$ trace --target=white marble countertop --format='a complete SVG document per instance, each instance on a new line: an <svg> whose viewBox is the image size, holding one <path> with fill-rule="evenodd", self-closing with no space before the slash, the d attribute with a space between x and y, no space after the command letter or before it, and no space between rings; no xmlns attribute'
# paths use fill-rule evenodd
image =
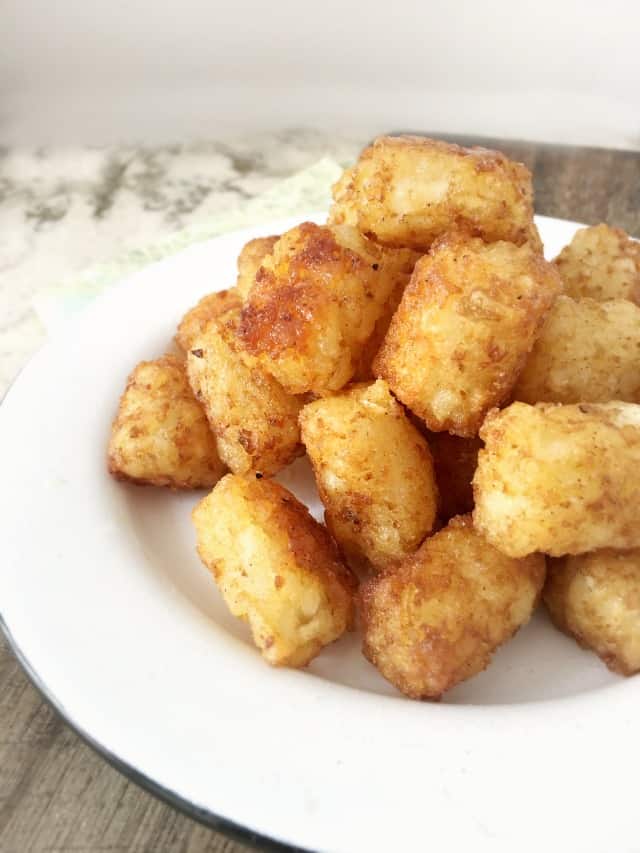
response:
<svg viewBox="0 0 640 853"><path fill-rule="evenodd" d="M148 148L111 147L107 148L70 147L41 150L18 148L0 149L0 396L46 334L31 305L38 290L71 276L89 265L108 261L123 250L143 245L206 218L268 189L276 182L328 155L340 161L351 161L366 140L306 131L287 131L228 141Z"/></svg>

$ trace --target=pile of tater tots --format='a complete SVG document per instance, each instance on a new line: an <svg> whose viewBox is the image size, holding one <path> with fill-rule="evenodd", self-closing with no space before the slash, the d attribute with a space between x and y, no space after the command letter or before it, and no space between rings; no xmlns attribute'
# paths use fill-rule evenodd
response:
<svg viewBox="0 0 640 853"><path fill-rule="evenodd" d="M613 670L628 676L640 670L640 243L606 224L582 229L553 262L546 261L534 221L531 174L498 152L409 136L377 138L338 181L326 225L304 222L281 235L253 240L241 250L235 287L205 295L179 322L175 352L138 365L130 375L110 436L108 470L120 480L179 489L212 489L193 509L198 551L233 615L248 622L256 645L269 664L302 667L347 630L361 630L364 655L384 677L410 698L433 699L487 667L495 650L528 621L541 598L555 626L598 655ZM272 478L305 452L311 462L327 525L318 523L294 495Z"/></svg>

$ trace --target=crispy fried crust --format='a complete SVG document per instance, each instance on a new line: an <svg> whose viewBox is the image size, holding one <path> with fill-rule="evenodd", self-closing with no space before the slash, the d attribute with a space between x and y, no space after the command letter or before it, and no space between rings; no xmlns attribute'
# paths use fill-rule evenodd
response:
<svg viewBox="0 0 640 853"><path fill-rule="evenodd" d="M494 651L529 620L544 582L545 566L542 554L516 560L506 557L486 542L473 528L470 516L455 517L445 529L425 541L421 548L398 567L364 583L361 589L361 611L364 635L363 652L385 678L410 697L435 699L454 686L486 668Z"/></svg>
<svg viewBox="0 0 640 853"><path fill-rule="evenodd" d="M514 389L514 398L531 403L546 401L563 403L623 401L640 403L640 308L627 300L615 300L600 302L587 298L575 300L561 295L552 308Z"/></svg>
<svg viewBox="0 0 640 853"><path fill-rule="evenodd" d="M360 219L356 199L356 187L359 180L359 165L361 160L367 158L368 147L361 152L358 162L352 166L345 169L339 178L332 187L333 204L330 208L327 221L329 225L346 225L351 227L358 228Z"/></svg>
<svg viewBox="0 0 640 853"><path fill-rule="evenodd" d="M242 304L242 300L236 288L206 294L199 302L184 315L179 325L175 339L179 348L185 353L192 348L194 341L204 330L209 322L232 308L239 308Z"/></svg>
<svg viewBox="0 0 640 853"><path fill-rule="evenodd" d="M375 380L373 368L373 363L384 341L393 317L399 306L409 278L401 280L388 298L370 336L365 342L357 355L353 382L367 382Z"/></svg>
<svg viewBox="0 0 640 853"><path fill-rule="evenodd" d="M196 396L202 403L217 440L220 455L231 471L237 474L256 472L272 476L303 452L300 440L298 421L301 402L287 393L275 380L242 354L237 344L236 332L239 319L239 310L235 309L211 322L189 352L187 360L188 377Z"/></svg>
<svg viewBox="0 0 640 853"><path fill-rule="evenodd" d="M256 280L243 310L240 332L245 350L254 357L292 394L311 392L321 395L340 389L354 376L362 348L366 344L396 287L407 282L415 259L414 252L385 250L362 237L355 229L345 226L333 228L304 223L282 236L257 273Z"/></svg>
<svg viewBox="0 0 640 853"><path fill-rule="evenodd" d="M516 247L510 243L502 242L486 245L480 240L453 233L437 241L429 254L418 261L374 364L375 374L386 380L396 396L434 431L448 431L466 438L477 433L487 411L507 399L548 312L561 287L557 270L528 246Z"/></svg>
<svg viewBox="0 0 640 853"><path fill-rule="evenodd" d="M207 488L213 486L226 470L218 454L214 437L201 406L195 398L188 383L182 360L171 354L159 359L140 363L129 376L126 388L121 398L117 415L113 423L108 451L108 470L116 478L142 485L168 486L179 489Z"/></svg>
<svg viewBox="0 0 640 853"><path fill-rule="evenodd" d="M474 482L474 521L479 531L494 545L506 554L517 558L538 550L556 556L581 553L605 547L632 548L640 546L640 526L636 515L640 496L640 406L626 403L566 405L540 404L533 406L517 402L501 412L493 411L487 417L480 434L486 445L480 452Z"/></svg>
<svg viewBox="0 0 640 853"><path fill-rule="evenodd" d="M378 570L413 553L433 527L436 515L437 497L432 461L427 443L408 419L384 382L380 380L371 385L358 387L333 397L321 399L305 406L300 415L302 438L314 469L328 527L346 557L355 568L370 567Z"/></svg>
<svg viewBox="0 0 640 853"><path fill-rule="evenodd" d="M477 465L478 453L483 444L478 437L470 438L463 438L444 432L439 433L429 433L427 439L432 454L439 496L439 518L445 523L454 516L466 514L472 511L474 505L472 481Z"/></svg>
<svg viewBox="0 0 640 853"><path fill-rule="evenodd" d="M640 305L640 242L633 240L622 230L601 224L578 230L570 244L562 250L555 263L564 281L566 294L575 298L589 297L599 301L614 299L627 299Z"/></svg>
<svg viewBox="0 0 640 853"><path fill-rule="evenodd" d="M603 549L592 553L550 561L548 578L543 594L545 603L554 622L559 629L572 636L582 645L598 654L611 670L627 676L640 672L640 549L625 551Z"/></svg>
<svg viewBox="0 0 640 853"><path fill-rule="evenodd" d="M237 264L238 273L236 287L242 301L246 299L254 283L256 274L263 261L272 251L279 238L276 234L268 237L254 239L245 244L238 257Z"/></svg>
<svg viewBox="0 0 640 853"><path fill-rule="evenodd" d="M213 576L232 614L249 623L255 643L269 664L304 667L324 646L340 637L352 624L355 580L339 559L336 548L325 528L312 518L305 507L286 489L272 481L227 474L215 489L194 508L193 515L199 555Z"/></svg>
<svg viewBox="0 0 640 853"><path fill-rule="evenodd" d="M355 356L355 370L352 380L356 382L371 381L375 379L373 371L373 362L385 337L392 319L401 301L403 294L421 254L409 249L394 249L378 246L365 238L354 228L341 228L337 226L333 229L341 243L371 260L381 277L376 308L379 312L378 318L371 333L358 350L358 346L354 346Z"/></svg>
<svg viewBox="0 0 640 853"><path fill-rule="evenodd" d="M502 153L481 148L464 148L419 136L379 137L363 151L357 164L346 172L333 188L334 204L330 212L330 223L354 225L367 236L383 244L427 251L435 240L453 227L461 228L487 241L506 240L520 245L529 240L540 250L539 236L533 225L533 193L530 173L524 165L510 161Z"/></svg>

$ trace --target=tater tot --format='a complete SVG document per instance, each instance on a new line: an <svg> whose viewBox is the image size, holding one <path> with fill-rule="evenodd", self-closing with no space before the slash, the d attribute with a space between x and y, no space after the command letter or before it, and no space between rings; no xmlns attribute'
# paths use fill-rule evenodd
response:
<svg viewBox="0 0 640 853"><path fill-rule="evenodd" d="M558 402L563 403L623 401L640 403L640 307L624 299L598 302L590 298L574 299L561 295L552 308L514 389L514 398L526 402Z"/></svg>
<svg viewBox="0 0 640 853"><path fill-rule="evenodd" d="M207 488L215 484L226 470L219 456L214 436L210 428L203 408L195 398L186 377L184 362L171 354L156 360L140 363L130 375L112 427L108 451L108 467L111 474L119 479L143 485L167 486L180 489Z"/></svg>
<svg viewBox="0 0 640 853"><path fill-rule="evenodd" d="M254 283L256 274L266 256L270 254L279 237L274 235L262 238L256 238L250 241L244 246L239 255L237 261L238 274L236 284L236 288L243 302L246 298Z"/></svg>
<svg viewBox="0 0 640 853"><path fill-rule="evenodd" d="M325 528L312 518L305 507L287 490L275 482L230 474L224 477L212 492L195 507L193 514L199 556L213 575L225 601L233 615L249 623L255 644L269 664L303 667L326 645L339 638L352 625L354 579L339 559L336 548Z"/></svg>
<svg viewBox="0 0 640 853"><path fill-rule="evenodd" d="M544 583L545 561L541 554L518 560L504 556L473 529L470 516L458 516L436 535L426 540L419 550L394 569L368 580L361 588L361 611L364 635L363 653L389 682L411 698L435 699L460 682L487 668L495 650L529 620Z"/></svg>
<svg viewBox="0 0 640 853"><path fill-rule="evenodd" d="M640 498L640 406L628 403L586 404L574 405L538 404L534 406L517 402L500 412L488 414L480 434L486 445L480 452L474 482L474 521L479 531L494 545L509 556L521 557L538 550L556 556L581 553L605 547L631 548L640 546L640 528L637 515Z"/></svg>
<svg viewBox="0 0 640 853"><path fill-rule="evenodd" d="M472 481L477 465L478 453L483 444L479 438L463 438L445 432L431 433L426 437L432 454L439 496L439 518L445 522L455 516L470 513L474 506Z"/></svg>
<svg viewBox="0 0 640 853"><path fill-rule="evenodd" d="M373 364L385 338L394 315L398 308L408 281L408 277L406 281L401 281L395 288L387 300L370 336L364 343L357 354L355 370L353 377L353 382L364 382L374 380Z"/></svg>
<svg viewBox="0 0 640 853"><path fill-rule="evenodd" d="M329 224L346 225L358 228L359 214L355 202L354 184L357 178L359 163L345 169L332 188L334 203L330 209L328 220ZM360 156L364 157L368 149L364 149Z"/></svg>
<svg viewBox="0 0 640 853"><path fill-rule="evenodd" d="M427 443L410 421L382 380L369 385L357 387L332 397L318 400L304 407L300 416L302 439L313 466L329 529L346 557L355 568L371 567L378 570L414 552L433 527L437 506L437 494L431 457Z"/></svg>
<svg viewBox="0 0 640 853"><path fill-rule="evenodd" d="M220 456L233 473L240 474L252 472L273 475L303 452L300 442L298 419L301 402L287 393L276 381L258 366L251 364L239 350L235 339L240 310L235 309L211 322L200 337L195 340L187 358L188 377L196 396L202 403L216 437Z"/></svg>
<svg viewBox="0 0 640 853"><path fill-rule="evenodd" d="M415 136L379 137L372 145L364 150L355 166L346 172L334 187L334 204L330 212L330 223L354 225L367 236L383 244L427 251L435 239L456 226L488 241L505 240L520 245L530 240L540 249L539 238L533 224L533 193L530 173L524 165L510 161L502 153L481 148L465 148L439 141Z"/></svg>
<svg viewBox="0 0 640 853"><path fill-rule="evenodd" d="M570 244L563 249L555 261L565 284L565 293L575 298L588 297L601 301L613 299L627 299L640 305L640 242L631 239L623 230L601 224L578 230Z"/></svg>
<svg viewBox="0 0 640 853"><path fill-rule="evenodd" d="M560 290L560 279L554 267L528 246L517 247L502 241L487 246L482 241L453 234L439 240L428 254L418 261L374 364L374 371L378 377L385 379L396 396L433 431L448 431L467 438L476 434L488 410L506 400L531 349L548 311Z"/></svg>
<svg viewBox="0 0 640 853"><path fill-rule="evenodd" d="M367 240L353 228L346 226L330 228L305 222L285 234L276 244L272 254L265 258L243 309L240 333L245 349L292 394L311 392L321 395L341 389L352 377L357 367L361 350L372 334L389 298L398 284L408 280L416 255L408 250L387 250Z"/></svg>
<svg viewBox="0 0 640 853"><path fill-rule="evenodd" d="M175 339L178 346L185 354L192 346L194 341L204 330L210 321L231 309L241 307L242 301L237 290L233 288L205 295L199 302L184 315L179 325Z"/></svg>
<svg viewBox="0 0 640 853"><path fill-rule="evenodd" d="M640 672L640 549L625 551L605 549L588 554L549 561L549 573L543 596L552 619L559 629L572 636L583 646L593 650L611 670L627 676Z"/></svg>
<svg viewBox="0 0 640 853"><path fill-rule="evenodd" d="M417 262L421 254L412 250L383 248L377 249L384 261L386 271L385 275L395 282L386 299L380 301L380 313L372 331L359 350L355 347L356 361L354 374L352 378L353 382L371 381L375 379L373 371L373 362L382 344L394 315L398 308L407 285ZM372 242L362 238L358 231L335 228L344 235L357 235L357 241L352 241L351 248L358 252L358 246L362 246L362 252L372 251ZM384 291L390 290L385 283Z"/></svg>

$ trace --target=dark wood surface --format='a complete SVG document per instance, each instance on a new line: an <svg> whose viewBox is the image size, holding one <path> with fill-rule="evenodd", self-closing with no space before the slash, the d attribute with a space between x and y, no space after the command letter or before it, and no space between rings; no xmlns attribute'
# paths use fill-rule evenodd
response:
<svg viewBox="0 0 640 853"><path fill-rule="evenodd" d="M2 639L0 643L0 852L5 853L158 853L175 850L184 853L238 853L249 848L195 822L136 787L83 743L31 686ZM457 137L462 144L483 144L498 148L527 164L534 171L537 211L547 215L591 223L606 221L640 237L640 153Z"/></svg>

